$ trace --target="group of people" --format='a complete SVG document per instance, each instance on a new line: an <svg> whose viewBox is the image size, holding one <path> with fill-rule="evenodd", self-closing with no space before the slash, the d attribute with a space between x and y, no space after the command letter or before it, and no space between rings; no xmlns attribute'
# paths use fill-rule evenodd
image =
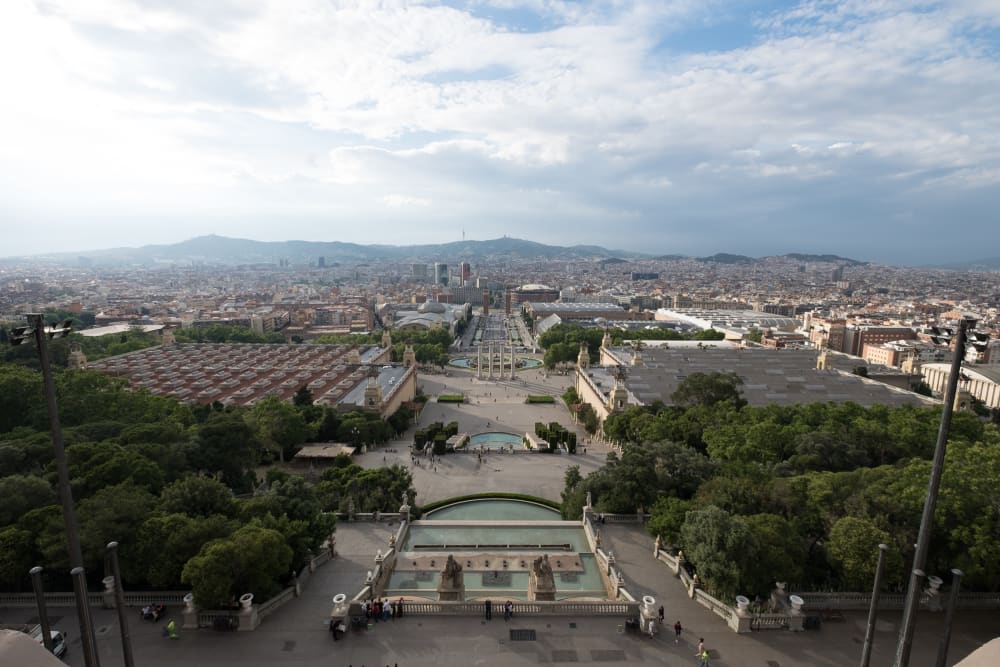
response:
<svg viewBox="0 0 1000 667"><path fill-rule="evenodd" d="M379 600L367 600L362 603L362 609L366 618L377 623L380 620L385 621L394 620L398 617L402 617L404 612L403 598L401 596L398 601L394 603L387 599Z"/></svg>
<svg viewBox="0 0 1000 667"><path fill-rule="evenodd" d="M151 605L144 606L141 610L141 616L143 620L148 620L155 622L159 620L166 611L165 605L161 604L157 604Z"/></svg>
<svg viewBox="0 0 1000 667"><path fill-rule="evenodd" d="M504 616L504 620L509 621L513 616L513 606L512 601L508 600L503 604ZM485 616L486 620L492 620L492 616L493 604L492 600L487 599L484 603Z"/></svg>
<svg viewBox="0 0 1000 667"><path fill-rule="evenodd" d="M693 655L699 660L699 667L709 667L709 655L705 647L704 638L699 638L697 652ZM679 644L683 630L682 623L678 619L673 626L675 636L675 644ZM664 622L665 612L664 606L660 606L658 610L658 620L661 625ZM654 625L651 618L648 625L648 633L652 638L654 635Z"/></svg>

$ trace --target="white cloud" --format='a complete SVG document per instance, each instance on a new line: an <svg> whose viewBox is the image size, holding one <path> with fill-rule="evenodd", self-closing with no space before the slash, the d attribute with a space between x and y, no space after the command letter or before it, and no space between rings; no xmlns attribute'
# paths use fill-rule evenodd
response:
<svg viewBox="0 0 1000 667"><path fill-rule="evenodd" d="M805 2L778 14L757 17L757 28L736 46L681 50L686 31L726 20L747 24L734 5L694 1L607 3L548 0L388 1L264 0L257 2L11 1L0 5L0 83L8 93L0 110L0 196L26 215L52 218L147 214L222 221L250 208L263 214L305 218L325 212L344 221L397 214L408 223L430 211L491 222L503 232L518 222L537 232L539 220L569 224L579 233L604 234L600 219L619 216L649 230L689 220L713 220L719 224L766 209L771 220L803 216L828 193L862 192L851 203L869 226L882 219L881 204L927 189L995 191L1000 163L1000 67L985 28L1000 25L996 3L967 0L944 3L891 1ZM516 23L534 11L536 21Z"/></svg>
<svg viewBox="0 0 1000 667"><path fill-rule="evenodd" d="M428 198L409 196L397 194L391 194L386 196L382 199L387 206L393 208L422 207L429 207L433 202Z"/></svg>

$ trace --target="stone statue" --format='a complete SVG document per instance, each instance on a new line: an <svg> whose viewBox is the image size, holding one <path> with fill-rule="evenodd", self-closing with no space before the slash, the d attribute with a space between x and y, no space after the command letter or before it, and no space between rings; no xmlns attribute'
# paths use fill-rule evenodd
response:
<svg viewBox="0 0 1000 667"><path fill-rule="evenodd" d="M452 555L449 555L442 574L442 583L446 584L449 588L460 588L464 586L464 575L462 566L456 561Z"/></svg>
<svg viewBox="0 0 1000 667"><path fill-rule="evenodd" d="M547 554L537 558L533 561L531 573L529 577L529 599L544 601L554 601L555 597L555 588L554 575Z"/></svg>
<svg viewBox="0 0 1000 667"><path fill-rule="evenodd" d="M440 601L462 601L464 598L464 576L462 566L454 559L453 555L449 555L441 575L438 589Z"/></svg>
<svg viewBox="0 0 1000 667"><path fill-rule="evenodd" d="M592 498L591 491L587 490L586 501L586 507L591 508L592 506Z"/></svg>
<svg viewBox="0 0 1000 667"><path fill-rule="evenodd" d="M546 554L538 558L537 557L533 563L533 572L540 582L550 582L554 581L554 577L552 569L548 559L548 555Z"/></svg>

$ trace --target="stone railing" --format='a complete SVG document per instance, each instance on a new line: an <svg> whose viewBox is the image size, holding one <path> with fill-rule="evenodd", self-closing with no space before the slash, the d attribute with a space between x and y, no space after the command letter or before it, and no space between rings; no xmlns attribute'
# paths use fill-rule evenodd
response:
<svg viewBox="0 0 1000 667"><path fill-rule="evenodd" d="M202 628L236 630L240 629L240 622L241 614L235 610L231 611L219 610L198 611L196 621L196 628Z"/></svg>
<svg viewBox="0 0 1000 667"><path fill-rule="evenodd" d="M779 613L759 613L752 616L750 620L750 629L753 631L767 630L784 629L788 627L789 618L787 614Z"/></svg>
<svg viewBox="0 0 1000 667"><path fill-rule="evenodd" d="M389 513L378 512L364 513L357 512L353 514L353 520L347 512L337 512L336 514L338 521L376 522L390 522L399 521L402 515L399 512Z"/></svg>
<svg viewBox="0 0 1000 667"><path fill-rule="evenodd" d="M296 587L292 586L285 589L280 593L259 605L257 612L259 621L263 621L268 616L276 611L285 604L297 596Z"/></svg>
<svg viewBox="0 0 1000 667"><path fill-rule="evenodd" d="M141 607L152 604L177 605L182 603L187 591L142 591L138 592L125 592L123 596L127 607ZM0 607L15 608L34 608L36 604L36 599L33 593L0 593ZM49 592L44 594L46 605L50 607L74 607L76 603L75 594L71 592ZM87 597L89 606L96 607L114 608L114 594L88 592Z"/></svg>
<svg viewBox="0 0 1000 667"><path fill-rule="evenodd" d="M851 592L803 592L797 594L804 600L806 609L848 611L868 611L871 604L871 593ZM1000 610L1000 593L971 593L960 592L957 604L958 610ZM902 610L905 602L905 593L883 593L879 595L878 610ZM941 593L931 597L925 590L920 600L920 607L932 610L939 609L945 604Z"/></svg>
<svg viewBox="0 0 1000 667"><path fill-rule="evenodd" d="M571 617L590 616L638 616L638 604L630 601L577 602L571 601L540 602L536 601L512 601L514 616L567 616ZM482 614L484 606L482 602L411 602L404 602L406 615L455 615L475 617ZM494 614L503 614L503 604L497 602L494 606Z"/></svg>

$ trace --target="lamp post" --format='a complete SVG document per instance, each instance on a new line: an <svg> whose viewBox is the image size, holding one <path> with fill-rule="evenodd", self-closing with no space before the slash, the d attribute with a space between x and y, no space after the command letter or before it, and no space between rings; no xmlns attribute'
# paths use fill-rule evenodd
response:
<svg viewBox="0 0 1000 667"><path fill-rule="evenodd" d="M110 560L112 575L114 579L116 608L119 622L123 652L124 667L134 667L133 653L131 644L129 624L126 615L123 586L121 578L118 555L119 542L113 541L107 544L107 550Z"/></svg>
<svg viewBox="0 0 1000 667"><path fill-rule="evenodd" d="M42 635L43 645L50 653L53 651L53 646L47 610L41 578L43 570L40 566L34 566L30 571L35 598Z"/></svg>
<svg viewBox="0 0 1000 667"><path fill-rule="evenodd" d="M33 336L36 343L43 376L44 390L50 422L50 431L58 477L58 486L67 536L69 557L72 571L86 667L99 667L95 637L87 599L82 552L79 539L63 438L58 413L54 383L52 377L47 344L49 338L63 337L69 333L71 320L66 320L58 325L50 327L45 325L43 315L36 313L27 315L28 326L15 328L10 335L12 344L19 345Z"/></svg>
<svg viewBox="0 0 1000 667"><path fill-rule="evenodd" d="M937 499L943 472L947 443L965 348L967 329L975 325L975 320L964 316L959 322L953 359L944 397L944 402L932 465L927 494L925 499L911 574L904 606L900 633L893 667L908 667L917 608L921 592L920 588L930 540Z"/></svg>

